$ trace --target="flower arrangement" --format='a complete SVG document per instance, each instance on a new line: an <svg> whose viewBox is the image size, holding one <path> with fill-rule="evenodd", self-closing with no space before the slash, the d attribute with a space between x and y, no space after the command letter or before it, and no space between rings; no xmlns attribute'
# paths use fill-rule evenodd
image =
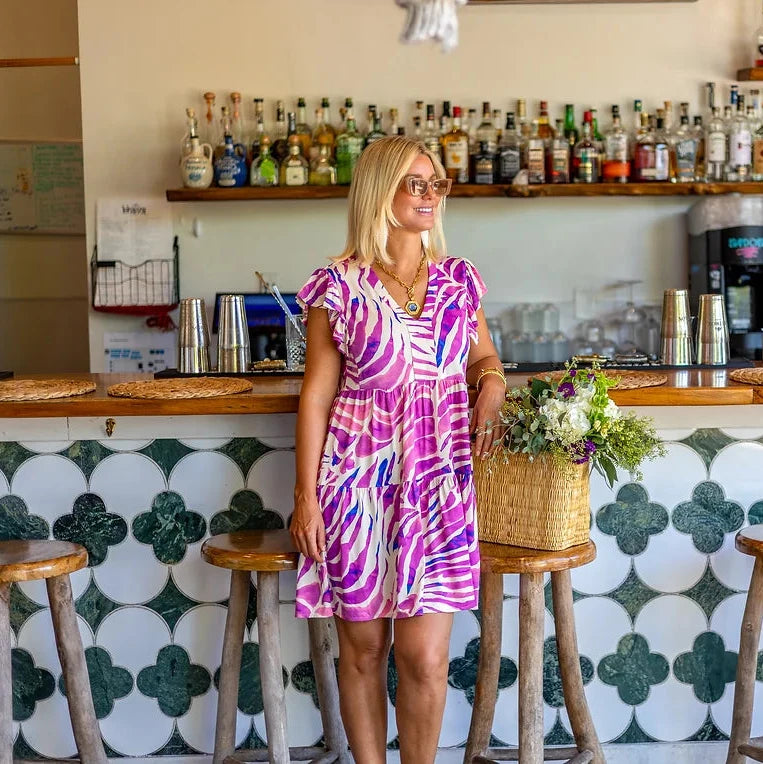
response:
<svg viewBox="0 0 763 764"><path fill-rule="evenodd" d="M510 390L500 413L501 422L505 429L500 448L506 457L510 454L526 454L530 461L544 453L550 453L558 463L579 465L588 464L603 475L610 488L617 481L617 468L627 470L637 481L643 477L639 469L641 462L665 455L665 448L659 440L649 418L622 412L609 396L608 391L617 384L617 379L609 377L597 366L580 370L572 363L561 378L534 379L530 386Z"/></svg>

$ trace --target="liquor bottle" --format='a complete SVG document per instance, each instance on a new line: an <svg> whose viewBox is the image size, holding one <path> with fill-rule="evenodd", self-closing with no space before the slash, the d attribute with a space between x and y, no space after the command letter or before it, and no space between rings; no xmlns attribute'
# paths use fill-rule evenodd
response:
<svg viewBox="0 0 763 764"><path fill-rule="evenodd" d="M546 179L549 184L560 184L569 183L570 157L570 153L569 142L564 132L564 125L563 120L559 119L556 122L556 129L554 137L548 141Z"/></svg>
<svg viewBox="0 0 763 764"><path fill-rule="evenodd" d="M233 140L231 114L228 106L222 106L221 111L222 115L220 121L221 136L219 141L214 150L215 159L219 159L226 154L227 138L230 137L235 153L242 159L246 160L247 152L246 147L242 144Z"/></svg>
<svg viewBox="0 0 763 764"><path fill-rule="evenodd" d="M628 135L622 126L619 106L612 105L612 127L605 135L604 141L605 145L605 155L602 173L603 183L628 183L631 172L629 144Z"/></svg>
<svg viewBox="0 0 763 764"><path fill-rule="evenodd" d="M657 110L656 129L654 134L655 144L655 180L659 182L664 182L669 180L670 176L670 149L668 133L665 124L665 118L663 110Z"/></svg>
<svg viewBox="0 0 763 764"><path fill-rule="evenodd" d="M727 171L727 179L731 181L748 181L752 171L752 136L749 123L746 116L745 99L743 95L739 95L737 114L732 120L729 132L729 159Z"/></svg>
<svg viewBox="0 0 763 764"><path fill-rule="evenodd" d="M708 107L711 114L716 106L715 98L716 94L716 83L712 82L708 82L706 86L707 92Z"/></svg>
<svg viewBox="0 0 763 764"><path fill-rule="evenodd" d="M582 136L576 145L574 151L573 166L574 170L573 181L577 183L584 183L589 184L598 182L599 176L599 163L600 153L599 148L593 136L593 116L591 111L585 111Z"/></svg>
<svg viewBox="0 0 763 764"><path fill-rule="evenodd" d="M462 117L462 129L467 133L469 142L470 151L470 155L476 153L478 149L477 137L476 133L478 125L475 108L469 109L466 117Z"/></svg>
<svg viewBox="0 0 763 764"><path fill-rule="evenodd" d="M490 106L490 102L483 102L483 108L482 121L476 129L476 137L477 143L486 142L488 152L495 156L497 151L498 143L497 132L493 123Z"/></svg>
<svg viewBox="0 0 763 764"><path fill-rule="evenodd" d="M186 110L189 122L188 149L181 159L181 176L184 187L205 189L211 185L214 175L212 163L213 151L211 145L207 143L201 144L197 130L197 122L194 109L190 108Z"/></svg>
<svg viewBox="0 0 763 764"><path fill-rule="evenodd" d="M762 120L753 136L753 157L752 180L760 182L763 181L763 122Z"/></svg>
<svg viewBox="0 0 763 764"><path fill-rule="evenodd" d="M596 182L601 181L601 174L605 157L605 145L604 138L599 128L598 119L598 111L595 107L591 109L592 119L592 136L599 150L599 160L598 165L599 177Z"/></svg>
<svg viewBox="0 0 763 764"><path fill-rule="evenodd" d="M364 139L357 131L354 117L348 112L346 131L337 137L336 144L336 159L337 183L341 185L347 185L351 183L355 167L364 147Z"/></svg>
<svg viewBox="0 0 763 764"><path fill-rule="evenodd" d="M673 102L667 99L664 103L664 128L667 133L672 133L674 125L673 110Z"/></svg>
<svg viewBox="0 0 763 764"><path fill-rule="evenodd" d="M658 117L656 123L656 130L651 128L640 137L636 147L634 163L635 181L642 182L666 181L669 177L669 148L664 129L664 110L658 110Z"/></svg>
<svg viewBox="0 0 763 764"><path fill-rule="evenodd" d="M503 123L502 110L498 108L492 110L493 126L495 130L496 138L497 145L500 145L503 129Z"/></svg>
<svg viewBox="0 0 763 764"><path fill-rule="evenodd" d="M753 59L755 63L755 67L763 67L763 20L755 33L754 40L754 55Z"/></svg>
<svg viewBox="0 0 763 764"><path fill-rule="evenodd" d="M495 153L491 151L491 147L488 141L480 141L478 152L474 155L473 166L473 182L476 184L493 184L495 181Z"/></svg>
<svg viewBox="0 0 763 764"><path fill-rule="evenodd" d="M399 136L405 136L405 129L403 126L399 126L397 129L397 133L395 133Z"/></svg>
<svg viewBox="0 0 763 764"><path fill-rule="evenodd" d="M366 146L367 146L382 138L386 137L387 133L383 129L382 115L374 113L373 120L373 127L366 137Z"/></svg>
<svg viewBox="0 0 763 764"><path fill-rule="evenodd" d="M508 112L499 150L498 167L499 183L511 183L522 168L522 150L521 137L516 129L514 112Z"/></svg>
<svg viewBox="0 0 763 764"><path fill-rule="evenodd" d="M424 109L424 100L416 100L416 107L414 116L419 118L420 125L424 124L426 117Z"/></svg>
<svg viewBox="0 0 763 764"><path fill-rule="evenodd" d="M739 85L730 85L730 99L729 104L732 110L732 112L736 112L738 107L739 91Z"/></svg>
<svg viewBox="0 0 763 764"><path fill-rule="evenodd" d="M303 156L307 157L310 156L310 151L312 144L312 129L306 121L306 103L304 98L300 97L297 101L297 116L296 133L300 139ZM349 99L351 104L351 99Z"/></svg>
<svg viewBox="0 0 763 764"><path fill-rule="evenodd" d="M205 142L210 144L214 147L217 145L221 136L218 134L218 130L214 120L214 112L216 93L209 91L204 93L203 97L205 102L206 107L204 128L202 132L202 136Z"/></svg>
<svg viewBox="0 0 763 764"><path fill-rule="evenodd" d="M364 137L368 135L373 131L374 121L376 117L377 112L377 108L375 104L369 104L367 111L367 124L365 132L363 133Z"/></svg>
<svg viewBox="0 0 763 764"><path fill-rule="evenodd" d="M695 179L699 182L704 182L706 175L706 148L705 131L702 116L696 115L694 118L694 135L697 146L697 153Z"/></svg>
<svg viewBox="0 0 763 764"><path fill-rule="evenodd" d="M190 108L186 108L186 130L181 141L180 157L179 158L180 162L182 162L183 158L192 152L192 138L194 135L198 137L197 126L198 128L198 123L195 112L195 109L188 107Z"/></svg>
<svg viewBox="0 0 763 764"><path fill-rule="evenodd" d="M320 145L319 156L310 163L309 181L310 185L325 186L337 184L337 169L332 159L329 145L324 143Z"/></svg>
<svg viewBox="0 0 763 764"><path fill-rule="evenodd" d="M239 187L245 185L248 176L245 158L239 153L234 145L232 135L228 132L225 137L224 149L224 153L215 160L214 165L214 177L216 184L221 187Z"/></svg>
<svg viewBox="0 0 763 764"><path fill-rule="evenodd" d="M233 92L229 95L232 103L231 112L231 132L234 144L239 144L245 147L248 145L248 139L247 130L241 107L241 96L240 92ZM250 156L247 150L246 157L250 162Z"/></svg>
<svg viewBox="0 0 763 764"><path fill-rule="evenodd" d="M301 155L301 144L297 135L292 135L288 140L288 145L289 153L287 157L280 165L280 185L285 186L298 186L307 184L309 177L309 165L307 160ZM329 143L324 143L320 146L326 146L328 151L330 148Z"/></svg>
<svg viewBox="0 0 763 764"><path fill-rule="evenodd" d="M314 159L319 155L320 146L324 144L330 146L333 153L333 150L335 137L333 131L326 122L324 108L320 107L315 110L316 125L313 132L309 158Z"/></svg>
<svg viewBox="0 0 763 764"><path fill-rule="evenodd" d="M539 124L538 120L533 120L531 134L525 143L526 162L529 184L544 184L546 181L545 166L546 152L546 141L540 136Z"/></svg>
<svg viewBox="0 0 763 764"><path fill-rule="evenodd" d="M570 165L569 170L569 176L571 179L573 172L573 167L572 163L574 154L574 148L579 139L579 135L575 121L575 109L574 104L565 104L564 134L567 140L569 148Z"/></svg>
<svg viewBox="0 0 763 764"><path fill-rule="evenodd" d="M454 105L451 130L442 138L443 153L446 176L457 183L467 183L469 179L469 150L467 133L461 129L461 119L462 113L460 107Z"/></svg>
<svg viewBox="0 0 763 764"><path fill-rule="evenodd" d="M390 121L389 134L394 136L399 134L398 115L398 108L390 108Z"/></svg>
<svg viewBox="0 0 763 764"><path fill-rule="evenodd" d="M331 117L330 102L327 97L323 97L321 103L321 107L323 110L324 121L326 129L331 135L331 140L332 152L334 146L337 133L335 128L333 125Z"/></svg>
<svg viewBox="0 0 763 764"><path fill-rule="evenodd" d="M426 109L426 118L425 129L422 138L424 145L442 161L442 149L439 132L436 127L435 122L435 108L433 104L427 104Z"/></svg>
<svg viewBox="0 0 763 764"><path fill-rule="evenodd" d="M688 114L684 113L680 118L679 126L670 137L670 181L681 183L694 182L696 177L697 151L697 145L695 133L690 127Z"/></svg>
<svg viewBox="0 0 763 764"><path fill-rule="evenodd" d="M707 128L705 145L706 181L711 182L720 182L724 180L726 166L728 154L728 141L725 123L721 116L721 111L719 107L713 107L712 116Z"/></svg>
<svg viewBox="0 0 763 764"><path fill-rule="evenodd" d="M262 140L266 135L264 123L264 110L262 98L254 98L254 111L255 127L251 142L250 154L252 161L258 156Z"/></svg>
<svg viewBox="0 0 763 764"><path fill-rule="evenodd" d="M526 107L526 99L518 99L517 102L516 115L519 131L521 136L526 139L530 136L532 128L531 127L527 120Z"/></svg>
<svg viewBox="0 0 763 764"><path fill-rule="evenodd" d="M423 141L423 134L421 122L421 119L417 113L413 118L413 136L414 140L421 142Z"/></svg>
<svg viewBox="0 0 763 764"><path fill-rule="evenodd" d="M271 139L266 135L264 135L260 144L257 157L253 160L250 171L250 186L278 186L279 182L279 166L278 162L271 154Z"/></svg>
<svg viewBox="0 0 763 764"><path fill-rule="evenodd" d="M451 121L451 101L443 101L442 111L439 124L440 135L441 137L450 132L452 126Z"/></svg>
<svg viewBox="0 0 763 764"><path fill-rule="evenodd" d="M630 157L632 168L635 160L635 152L636 146L640 138L648 130L648 120L643 120L643 105L641 100L638 99L634 101L634 124L630 142ZM634 174L632 169L631 175Z"/></svg>
<svg viewBox="0 0 763 764"><path fill-rule="evenodd" d="M272 154L279 163L282 163L289 154L289 150L284 103L282 100L278 100L276 106L276 123L271 150Z"/></svg>
<svg viewBox="0 0 763 764"><path fill-rule="evenodd" d="M549 122L548 109L548 103L545 101L540 101L539 108L539 114L538 121L540 137L549 142L554 136L554 131Z"/></svg>

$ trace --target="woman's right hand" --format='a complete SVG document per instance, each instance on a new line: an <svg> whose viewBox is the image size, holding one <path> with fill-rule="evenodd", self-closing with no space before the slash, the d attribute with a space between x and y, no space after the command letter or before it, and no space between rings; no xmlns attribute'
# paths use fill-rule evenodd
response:
<svg viewBox="0 0 763 764"><path fill-rule="evenodd" d="M305 556L310 558L319 563L323 562L323 558L325 550L325 524L316 498L295 500L295 508L291 520L289 531L294 544L298 551Z"/></svg>

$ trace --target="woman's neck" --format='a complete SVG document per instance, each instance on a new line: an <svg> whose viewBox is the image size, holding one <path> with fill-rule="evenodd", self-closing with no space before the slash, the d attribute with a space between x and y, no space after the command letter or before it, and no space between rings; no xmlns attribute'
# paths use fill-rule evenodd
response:
<svg viewBox="0 0 763 764"><path fill-rule="evenodd" d="M396 269L403 271L417 268L422 254L422 242L420 233L397 229L390 232L387 244L387 253L394 262Z"/></svg>

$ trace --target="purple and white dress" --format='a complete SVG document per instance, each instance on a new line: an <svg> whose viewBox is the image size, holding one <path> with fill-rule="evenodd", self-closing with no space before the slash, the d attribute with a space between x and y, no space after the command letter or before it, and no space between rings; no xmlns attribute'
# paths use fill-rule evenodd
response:
<svg viewBox="0 0 763 764"><path fill-rule="evenodd" d="M344 360L340 387L332 407L318 474L317 496L326 528L326 550L323 564L299 557L295 612L298 617L337 617L358 622L387 617L398 618L476 608L478 602L479 558L469 432L469 407L465 375L470 344L478 339L477 311L486 288L475 267L466 259L448 258L428 265L428 287L420 317L411 317L399 306L370 266L360 266L354 258L317 270L297 296L302 305L327 309L334 340Z"/></svg>

